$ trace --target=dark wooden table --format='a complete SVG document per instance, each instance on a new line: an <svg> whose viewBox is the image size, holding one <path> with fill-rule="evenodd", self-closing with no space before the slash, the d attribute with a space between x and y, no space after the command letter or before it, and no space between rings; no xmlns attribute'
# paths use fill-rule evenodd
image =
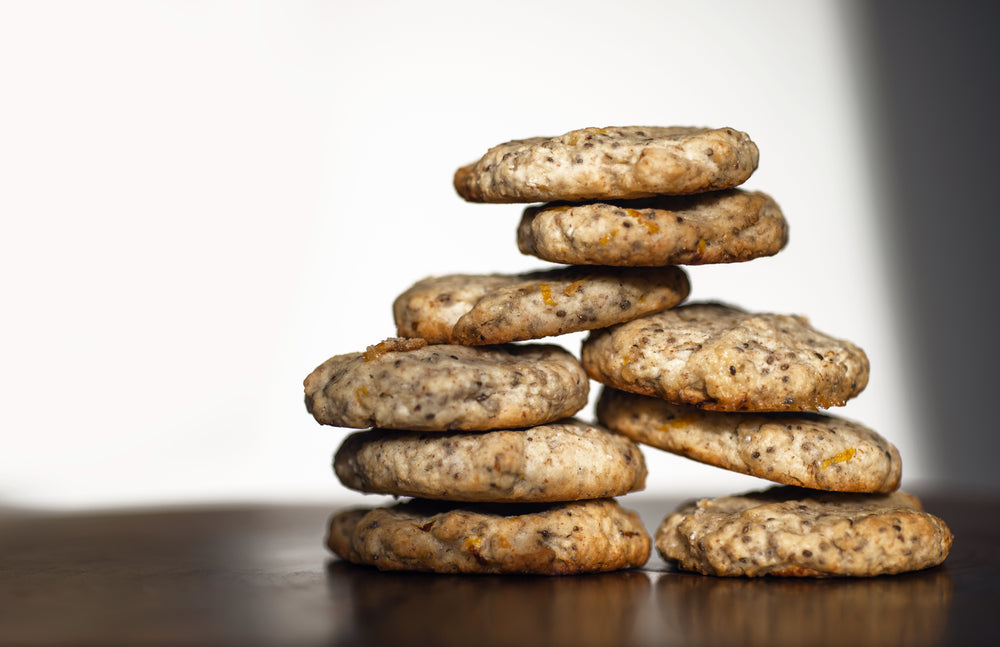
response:
<svg viewBox="0 0 1000 647"><path fill-rule="evenodd" d="M322 546L324 527L332 508L277 506L170 509L81 514L46 514L0 510L0 645L463 645L570 645L574 647L618 645L951 645L1000 644L1000 497L924 496L928 510L946 519L957 537L952 553L943 566L919 573L859 580L736 580L677 573L655 556L643 570L588 576L554 577L446 576L383 573L333 560ZM679 502L627 497L624 505L639 510L650 529Z"/></svg>

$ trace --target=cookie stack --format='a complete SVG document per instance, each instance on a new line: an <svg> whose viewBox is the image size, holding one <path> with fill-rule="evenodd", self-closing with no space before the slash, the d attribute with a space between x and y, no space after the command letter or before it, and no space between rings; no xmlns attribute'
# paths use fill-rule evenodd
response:
<svg viewBox="0 0 1000 647"><path fill-rule="evenodd" d="M306 403L318 422L335 426L373 429L348 435L335 455L334 468L343 485L360 491L415 498L388 508L347 510L332 517L327 545L342 558L386 570L416 570L437 572L562 574L604 571L640 566L648 559L651 542L637 515L620 507L613 497L644 487L646 472L644 457L631 439L569 417L588 403L589 381L577 359L558 346L539 344L468 346L449 344L429 345L421 338L397 338L374 345L364 352L333 356L305 379Z"/></svg>
<svg viewBox="0 0 1000 647"><path fill-rule="evenodd" d="M305 380L308 407L321 424L375 429L348 437L335 457L336 472L344 485L363 491L418 498L390 509L342 512L332 519L329 546L345 559L386 568L442 571L569 573L624 568L645 562L649 541L634 515L622 511L611 498L641 488L646 469L633 441L786 485L766 492L699 503L668 517L657 532L656 545L664 558L690 570L721 575L870 575L922 568L944 560L952 535L941 521L923 512L915 497L898 492L901 459L891 443L857 423L817 413L857 395L868 384L868 357L855 345L817 331L801 316L750 313L717 303L679 305L690 291L687 276L677 265L739 262L777 253L787 243L788 227L779 208L767 194L736 189L757 169L758 149L746 134L732 129L633 127L577 130L558 137L512 141L490 149L482 159L455 172L454 185L460 196L471 202L528 203L517 231L519 250L565 267L518 275L456 275L423 279L399 296L392 306L399 337L356 354L333 357ZM579 361L558 347L523 342L578 331L589 331ZM571 418L587 401L588 377L603 383L594 426Z"/></svg>
<svg viewBox="0 0 1000 647"><path fill-rule="evenodd" d="M896 448L875 432L855 422L817 412L823 408L840 405L863 390L868 378L868 361L861 348L813 329L803 317L750 313L717 304L694 304L590 335L582 347L583 363L592 377L606 384L598 402L598 421L642 443L723 468L785 484L767 491L690 504L665 519L656 533L656 546L663 557L684 569L717 575L870 576L922 569L942 562L953 538L941 520L922 511L918 498L898 491L902 464Z"/></svg>

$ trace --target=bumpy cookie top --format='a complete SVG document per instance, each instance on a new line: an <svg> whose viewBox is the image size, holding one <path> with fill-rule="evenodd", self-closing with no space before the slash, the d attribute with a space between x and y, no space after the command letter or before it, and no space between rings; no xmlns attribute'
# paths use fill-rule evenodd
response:
<svg viewBox="0 0 1000 647"><path fill-rule="evenodd" d="M597 406L598 420L609 428L636 441L712 465L781 483L817 489L850 492L891 492L898 488L901 475L901 460L896 448L877 433L855 422L836 417L811 413L771 413L759 414L712 412L687 405L675 405L661 399L604 388Z"/></svg>
<svg viewBox="0 0 1000 647"><path fill-rule="evenodd" d="M459 194L468 201L501 203L518 202L576 201L602 199L621 199L694 193L729 188L743 183L758 166L758 149L746 134L731 128L655 127L628 127L587 128L551 138L542 137L513 141L491 148L479 161L459 169L454 176L454 185Z"/></svg>
<svg viewBox="0 0 1000 647"><path fill-rule="evenodd" d="M469 504L459 505L415 499L392 507L367 510L347 510L331 518L327 544L334 553L351 562L371 565L383 570L429 571L443 573L502 573L567 574L609 571L642 566L649 557L650 540L637 514L623 509L612 498L549 504Z"/></svg>
<svg viewBox="0 0 1000 647"><path fill-rule="evenodd" d="M917 570L940 564L948 554L953 540L952 534L943 521L925 512L916 496L899 491L891 494L873 495L818 492L785 486L766 491L691 503L666 518L656 532L656 546L665 560L676 561L681 568L707 574L727 576L872 576Z"/></svg>
<svg viewBox="0 0 1000 647"><path fill-rule="evenodd" d="M468 345L493 344L534 339L603 327L675 306L686 298L689 291L687 276L680 268L669 266L660 268L571 267L514 275L452 275L422 279L396 298L393 309L398 334L402 337L421 337L432 343L444 342Z"/></svg>
<svg viewBox="0 0 1000 647"><path fill-rule="evenodd" d="M518 245L521 252L557 263L621 266L651 266L740 262L775 254L783 248L788 239L788 226L778 205L764 193L733 189L688 196L664 196L635 200L573 204L553 203L525 209L518 231Z"/></svg>
<svg viewBox="0 0 1000 647"><path fill-rule="evenodd" d="M421 340L409 347L413 340L394 340L371 348L364 353L351 353L332 357L314 370L304 381L307 408L321 424L353 428L376 427L420 431L479 430L527 427L554 421L574 414L586 404L589 391L588 379L576 358L560 347L536 344L478 347L444 345L428 346Z"/></svg>
<svg viewBox="0 0 1000 647"><path fill-rule="evenodd" d="M703 303L678 307L606 329L593 331L582 345L582 362L591 378L621 390L660 397L671 402L724 411L811 411L843 404L866 388L870 365L864 352L852 343L826 335L812 328L806 319L800 316L749 312L719 304Z"/></svg>
<svg viewBox="0 0 1000 647"><path fill-rule="evenodd" d="M574 418L526 429L489 431L480 433L422 434L376 430L354 433L346 439L335 456L334 468L342 483L348 487L365 492L458 501L515 502L545 502L614 497L643 488L646 474L645 463L640 449L626 437Z"/></svg>

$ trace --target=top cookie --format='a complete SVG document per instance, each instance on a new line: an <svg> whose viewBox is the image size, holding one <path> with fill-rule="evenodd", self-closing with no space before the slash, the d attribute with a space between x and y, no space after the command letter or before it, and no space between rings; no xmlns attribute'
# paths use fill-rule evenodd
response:
<svg viewBox="0 0 1000 647"><path fill-rule="evenodd" d="M732 189L687 196L662 196L636 200L571 204L556 203L530 207L525 210L518 229L518 245L520 252L558 263L618 266L635 266L692 265L739 262L776 254L788 241L788 226L778 205L765 193Z"/></svg>
<svg viewBox="0 0 1000 647"><path fill-rule="evenodd" d="M587 377L575 357L558 346L536 344L478 347L443 345L427 346L425 340L393 339L369 348L365 353L351 353L332 357L314 370L304 381L307 408L320 424L356 428L374 427L419 431L484 430L527 427L543 424L573 415L587 403L589 388Z"/></svg>
<svg viewBox="0 0 1000 647"><path fill-rule="evenodd" d="M516 275L452 275L422 279L394 300L393 311L398 333L402 337L420 337L431 343L453 343L467 345L495 344L535 339L608 326L675 306L685 299L690 289L686 274L676 266L658 268L569 267Z"/></svg>
<svg viewBox="0 0 1000 647"><path fill-rule="evenodd" d="M816 330L801 316L748 312L719 304L705 303L683 306L591 333L582 346L582 364L593 379L625 391L659 397L678 404L690 404L714 411L810 411L841 405L865 389L869 374L869 360L862 350L848 341L837 339Z"/></svg>
<svg viewBox="0 0 1000 647"><path fill-rule="evenodd" d="M556 137L516 140L491 148L479 161L461 168L455 173L454 187L466 201L498 203L572 201L639 198L657 195L678 195L731 188L745 182L757 167L759 155L757 147L745 133L729 128L716 129L685 127L634 127L585 128Z"/></svg>

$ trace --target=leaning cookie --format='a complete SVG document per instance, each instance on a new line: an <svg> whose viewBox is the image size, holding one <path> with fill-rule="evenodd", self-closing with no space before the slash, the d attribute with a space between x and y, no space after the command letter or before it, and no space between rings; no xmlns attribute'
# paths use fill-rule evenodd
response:
<svg viewBox="0 0 1000 647"><path fill-rule="evenodd" d="M788 226L778 205L767 194L734 189L689 196L663 196L639 200L569 204L554 203L525 209L518 231L518 247L522 253L556 263L620 266L690 265L740 262L777 254L788 241Z"/></svg>
<svg viewBox="0 0 1000 647"><path fill-rule="evenodd" d="M582 364L593 379L622 390L659 397L678 404L692 404L709 410L734 411L805 411L841 405L866 388L870 365L864 352L852 343L818 332L801 316L749 312L718 304L691 304L590 333L582 346Z"/></svg>
<svg viewBox="0 0 1000 647"><path fill-rule="evenodd" d="M599 427L572 418L557 422L524 429L472 433L422 434L376 430L353 433L343 442L334 459L334 470L344 486L364 492L457 501L502 502L547 502L602 498L617 496L644 488L646 468L642 453L632 440Z"/></svg>
<svg viewBox="0 0 1000 647"><path fill-rule="evenodd" d="M422 279L396 298L393 305L394 318L399 336L424 338L431 343L451 343L467 345L495 344L535 339L608 326L673 307L685 299L689 292L687 275L680 268L669 266L660 268L573 267L514 275L451 275Z"/></svg>
<svg viewBox="0 0 1000 647"><path fill-rule="evenodd" d="M590 383L576 358L559 346L535 344L476 347L442 345L428 346L424 340L392 339L370 348L364 353L351 353L332 357L314 370L304 381L307 408L321 424L357 428L376 427L417 431L484 430L535 426L573 415L587 403Z"/></svg>
<svg viewBox="0 0 1000 647"><path fill-rule="evenodd" d="M947 556L953 541L952 533L941 519L924 512L918 497L900 491L879 495L825 493L784 486L761 492L701 501L687 505L667 517L656 532L656 548L665 560L676 563L679 568L709 575L730 576L865 577L919 570L940 564Z"/></svg>
<svg viewBox="0 0 1000 647"><path fill-rule="evenodd" d="M675 405L661 399L629 393L605 387L597 404L597 418L603 425L636 441L715 466L784 484L816 489L849 492L888 493L898 489L901 473L901 461L897 448L875 432L855 422L836 417L805 412L748 414L706 411L687 405Z"/></svg>
<svg viewBox="0 0 1000 647"><path fill-rule="evenodd" d="M648 559L651 541L636 513L621 508L612 498L549 504L455 504L415 499L392 507L367 510L350 510L334 515L330 522L327 545L336 554L349 562L374 566L381 570L427 571L440 573L499 574L538 574L555 575L610 571L642 566Z"/></svg>
<svg viewBox="0 0 1000 647"><path fill-rule="evenodd" d="M522 202L577 201L601 199L625 199L667 194L674 195L725 189L742 184L757 167L759 155L757 147L746 134L731 128L655 127L636 127L581 128L552 138L540 137L513 141L493 147L479 161L459 169L454 176L454 188L466 201L499 203Z"/></svg>

